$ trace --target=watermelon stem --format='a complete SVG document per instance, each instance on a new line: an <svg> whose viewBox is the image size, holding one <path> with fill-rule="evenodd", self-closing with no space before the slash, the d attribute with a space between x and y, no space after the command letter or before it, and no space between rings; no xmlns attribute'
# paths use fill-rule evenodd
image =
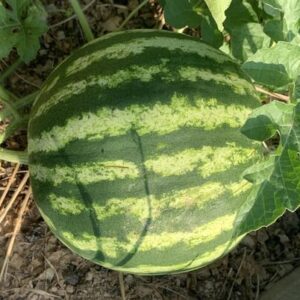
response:
<svg viewBox="0 0 300 300"><path fill-rule="evenodd" d="M29 117L28 115L25 115L21 120L13 122L6 128L2 134L0 134L0 144L2 143L8 138L14 134L17 130L22 128L26 128L28 123Z"/></svg>
<svg viewBox="0 0 300 300"><path fill-rule="evenodd" d="M32 93L28 95L23 98L16 101L15 106L18 109L20 109L30 105L33 103L36 97L39 92L36 92Z"/></svg>
<svg viewBox="0 0 300 300"><path fill-rule="evenodd" d="M28 165L28 155L27 151L17 151L5 149L0 147L0 159L3 160L15 163L18 163Z"/></svg>
<svg viewBox="0 0 300 300"><path fill-rule="evenodd" d="M14 102L18 100L18 98L10 92L5 89L1 86L0 87L0 103L1 101L4 105L11 113L14 117L17 123L18 122L23 119L17 110Z"/></svg>
<svg viewBox="0 0 300 300"><path fill-rule="evenodd" d="M22 62L21 58L18 58L15 62L6 69L0 77L0 83L4 82L4 80L5 80L19 67L22 63Z"/></svg>
<svg viewBox="0 0 300 300"><path fill-rule="evenodd" d="M291 102L295 102L294 99L295 101L294 96L294 84L292 83L293 84L289 84L288 89L289 94L289 98Z"/></svg>
<svg viewBox="0 0 300 300"><path fill-rule="evenodd" d="M89 42L93 40L94 38L94 36L88 22L86 17L83 12L79 3L78 0L70 0L70 4L72 5L73 9L75 12L79 21L85 36L86 40Z"/></svg>

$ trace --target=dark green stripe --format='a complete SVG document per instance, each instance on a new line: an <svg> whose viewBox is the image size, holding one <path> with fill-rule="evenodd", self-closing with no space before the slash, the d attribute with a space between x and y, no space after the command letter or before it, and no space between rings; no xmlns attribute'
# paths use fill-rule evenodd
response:
<svg viewBox="0 0 300 300"><path fill-rule="evenodd" d="M203 59L199 55L178 50L159 49L152 47L154 48L147 48L142 54L134 54L122 59L111 59L105 58L92 64L79 72L72 74L74 75L67 76L63 71L56 75L60 77L60 79L53 89L43 94L42 95L35 105L33 110L33 114L39 106L60 90L69 84L76 84L76 82L94 76L101 78L101 76L109 76L119 71L128 69L132 66L140 66L148 68L162 63L161 59L170 59L170 62L166 64L166 67L171 70L170 73L174 73L176 77L176 71L179 66L182 67L188 66L200 69L207 69L214 73L226 76L230 73L238 74L240 78L243 78L242 71L239 70L236 64L230 61L222 63L222 65L211 59L207 58Z"/></svg>
<svg viewBox="0 0 300 300"><path fill-rule="evenodd" d="M62 79L65 80L65 73L68 67L79 58L83 57L88 56L93 53L102 49L105 49L116 44L128 44L128 48L131 42L140 38L149 38L149 39L157 37L176 38L180 40L195 41L199 42L199 48L203 43L197 38L196 38L182 34L178 34L173 32L163 31L150 31L146 32L130 31L125 31L119 35L111 36L107 39L103 39L99 38L98 41L76 50L65 60L63 64L59 65L60 66L54 70L48 78L44 85L54 80L57 76L62 74ZM73 80L77 78L82 78L81 72L74 77L72 76ZM229 57L219 52L217 53L222 57ZM156 50L156 55L159 56L159 52L163 49ZM100 71L103 69L98 69L98 75ZM212 48L212 51L216 51L216 50ZM183 54L186 56L186 53ZM199 55L198 58L199 61ZM145 64L145 58L144 61Z"/></svg>
<svg viewBox="0 0 300 300"><path fill-rule="evenodd" d="M104 91L99 91L99 87L89 87L83 95L75 95L67 101L61 103L50 109L46 115L42 115L31 121L29 131L29 138L38 137L44 131L49 131L54 126L65 126L69 118L76 116L80 116L81 113L90 112L94 112L104 106L121 109L128 107L128 105L146 105L151 108L159 101L165 104L170 103L175 92L179 95L188 95L191 104L198 99L210 99L213 97L217 99L222 103L230 105L236 104L251 108L255 108L258 104L257 100L253 96L236 94L230 86L216 86L215 82L211 81L204 82L200 81L197 83L189 81L169 82L163 81L158 75L150 82L144 82L138 81L126 82L117 88Z"/></svg>

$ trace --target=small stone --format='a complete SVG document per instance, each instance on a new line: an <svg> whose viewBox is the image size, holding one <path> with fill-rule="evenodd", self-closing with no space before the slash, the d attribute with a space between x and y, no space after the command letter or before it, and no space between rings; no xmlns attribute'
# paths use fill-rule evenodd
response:
<svg viewBox="0 0 300 300"><path fill-rule="evenodd" d="M268 240L269 237L265 229L262 229L256 232L257 236L258 243L259 242L263 244L266 240Z"/></svg>
<svg viewBox="0 0 300 300"><path fill-rule="evenodd" d="M56 286L54 286L50 288L50 292L55 293L57 293L58 289Z"/></svg>
<svg viewBox="0 0 300 300"><path fill-rule="evenodd" d="M282 244L285 244L290 242L290 240L288 236L284 234L281 234L279 235L280 241Z"/></svg>
<svg viewBox="0 0 300 300"><path fill-rule="evenodd" d="M85 276L85 280L87 281L91 281L92 280L94 276L92 272L87 272Z"/></svg>
<svg viewBox="0 0 300 300"><path fill-rule="evenodd" d="M22 257L17 253L15 253L10 260L10 267L12 267L16 269L20 269L23 264L24 261Z"/></svg>
<svg viewBox="0 0 300 300"><path fill-rule="evenodd" d="M70 285L67 285L66 290L67 293L69 294L73 294L75 290L74 286Z"/></svg>
<svg viewBox="0 0 300 300"><path fill-rule="evenodd" d="M65 39L65 35L64 31L58 31L56 34L57 39L60 40L64 40Z"/></svg>
<svg viewBox="0 0 300 300"><path fill-rule="evenodd" d="M114 31L120 26L122 19L120 16L114 16L112 17L111 17L106 21L102 24L102 26L105 31L112 32Z"/></svg>
<svg viewBox="0 0 300 300"><path fill-rule="evenodd" d="M129 274L130 275L125 276L124 282L125 281L130 287L134 282L134 277L133 276Z"/></svg>
<svg viewBox="0 0 300 300"><path fill-rule="evenodd" d="M245 236L241 242L241 244L251 249L254 249L256 245L256 244L255 240L250 236L249 235Z"/></svg>
<svg viewBox="0 0 300 300"><path fill-rule="evenodd" d="M49 267L50 268L48 268L41 273L38 277L39 280L52 281L53 277L54 277L55 273L53 269Z"/></svg>
<svg viewBox="0 0 300 300"><path fill-rule="evenodd" d="M111 295L109 293L105 292L104 295L105 298L111 298Z"/></svg>
<svg viewBox="0 0 300 300"><path fill-rule="evenodd" d="M66 283L74 286L75 284L76 286L79 281L79 276L75 273L69 273L65 275L64 278L64 279Z"/></svg>
<svg viewBox="0 0 300 300"><path fill-rule="evenodd" d="M199 278L204 279L209 278L211 275L211 273L209 269L207 268L204 269L200 271L199 272L198 274Z"/></svg>

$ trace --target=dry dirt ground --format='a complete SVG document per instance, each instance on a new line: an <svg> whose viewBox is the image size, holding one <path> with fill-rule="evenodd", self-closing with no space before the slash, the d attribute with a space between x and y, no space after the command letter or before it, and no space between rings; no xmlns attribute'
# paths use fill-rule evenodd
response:
<svg viewBox="0 0 300 300"><path fill-rule="evenodd" d="M208 299L213 300L222 299L258 299L263 290L271 288L274 283L300 265L300 214L297 212L293 214L287 213L272 226L247 236L234 251L211 265L197 271L175 276L145 277L125 275L122 281L127 299ZM0 290L0 299L122 299L119 274L91 263L74 254L60 243L51 233L42 219L32 199L29 199L21 225L21 230L16 239ZM29 65L20 67L6 82L6 87L18 95L23 96L37 90L53 68L73 50L84 43L84 38L80 28L67 1L43 0L49 15L49 32L41 39L42 47L36 60ZM6 252L15 227L17 218L28 189L28 183L21 182L27 172L26 167L21 165L19 169L13 164L1 162L0 169L0 188L2 193L11 180L12 184L3 204L1 214L9 204L15 191L20 187L21 190L5 218L0 225L0 268L4 261ZM138 4L138 0L118 0L112 1L86 0L81 2L86 6L85 10L96 37L115 30ZM126 26L126 28L166 28L159 7L151 0ZM12 149L22 149L26 147L26 131L20 131L17 136L6 142L6 146ZM0 70L4 71L5 67L16 59L16 54L12 53L8 59L0 63ZM189 33L197 35L197 31ZM14 170L17 175L12 177Z"/></svg>

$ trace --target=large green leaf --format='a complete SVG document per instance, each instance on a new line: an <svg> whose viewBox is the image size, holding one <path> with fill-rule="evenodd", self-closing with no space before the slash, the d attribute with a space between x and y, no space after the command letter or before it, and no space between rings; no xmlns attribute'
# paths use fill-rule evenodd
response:
<svg viewBox="0 0 300 300"><path fill-rule="evenodd" d="M223 43L224 37L223 39L223 34L219 31L215 22L211 15L207 16L202 17L201 27L201 38L202 40L216 48L219 48Z"/></svg>
<svg viewBox="0 0 300 300"><path fill-rule="evenodd" d="M282 8L283 2L286 0L262 0L263 5L265 12L271 16L276 17L280 17L282 13Z"/></svg>
<svg viewBox="0 0 300 300"><path fill-rule="evenodd" d="M15 47L22 60L27 63L34 59L40 46L39 42L39 38L43 33L47 31L47 24L45 11L39 2L27 0L22 1L16 0L6 0L5 3L0 1L0 41L1 45L0 54L0 59L7 56L11 50Z"/></svg>
<svg viewBox="0 0 300 300"><path fill-rule="evenodd" d="M264 32L269 36L276 42L280 41L284 41L286 39L287 31L286 27L282 21L280 20L269 20L265 23L264 28Z"/></svg>
<svg viewBox="0 0 300 300"><path fill-rule="evenodd" d="M300 101L300 74L295 81L293 95L293 99L297 101Z"/></svg>
<svg viewBox="0 0 300 300"><path fill-rule="evenodd" d="M235 57L243 61L252 56L259 49L263 47L269 47L271 39L264 33L263 28L259 23L245 23L238 26L231 28L232 39L231 43L232 53Z"/></svg>
<svg viewBox="0 0 300 300"><path fill-rule="evenodd" d="M242 68L258 83L275 88L282 87L294 81L300 74L300 47L296 45L285 42L278 42L274 47L270 48L261 49L252 56L243 64Z"/></svg>
<svg viewBox="0 0 300 300"><path fill-rule="evenodd" d="M253 55L257 50L263 47L268 47L271 41L264 31L262 26L259 22L259 17L261 12L256 2L248 0L233 0L230 6L226 12L226 19L224 23L225 30L230 33L231 41L231 51L232 55L242 61Z"/></svg>
<svg viewBox="0 0 300 300"><path fill-rule="evenodd" d="M230 5L230 4L232 0L221 0L217 1L213 0L204 0L206 3L216 23L219 30L221 31L224 29L223 24L224 21L226 17L225 14L225 12Z"/></svg>
<svg viewBox="0 0 300 300"><path fill-rule="evenodd" d="M231 33L233 28L235 28L242 25L246 23L258 23L259 21L258 17L256 12L250 3L246 0L232 0L232 2L230 6L226 11L226 19L224 23L224 26L227 31Z"/></svg>
<svg viewBox="0 0 300 300"><path fill-rule="evenodd" d="M161 5L164 7L164 12L165 18L167 23L177 28L181 28L186 26L195 27L199 26L202 21L201 15L199 13L199 0L160 0Z"/></svg>
<svg viewBox="0 0 300 300"><path fill-rule="evenodd" d="M254 187L247 200L242 206L236 221L237 231L236 229L237 236L271 224L287 210L294 211L300 206L300 159L299 155L300 151L300 102L296 105L289 105L278 102L273 102L269 104L257 109L248 120L242 130L249 138L260 140L262 136L269 137L273 135L275 128L280 134L281 141L280 145L275 154L274 154L266 160L248 169L244 174L245 178L254 183ZM268 122L261 122L262 117L268 119ZM253 133L248 129L253 128ZM269 129L272 124L272 130Z"/></svg>
<svg viewBox="0 0 300 300"><path fill-rule="evenodd" d="M281 23L280 27L285 28L284 37L285 38L280 40L293 41L297 42L299 38L300 20L300 0L263 0L264 8L267 13L271 15L277 19L277 21Z"/></svg>

